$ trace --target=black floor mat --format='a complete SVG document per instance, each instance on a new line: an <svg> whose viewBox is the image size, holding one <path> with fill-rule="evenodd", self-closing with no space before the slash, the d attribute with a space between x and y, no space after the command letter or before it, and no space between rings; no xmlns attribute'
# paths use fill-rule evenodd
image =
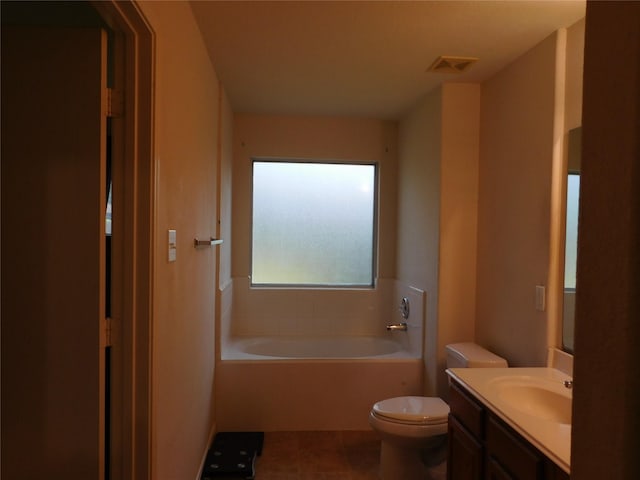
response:
<svg viewBox="0 0 640 480"><path fill-rule="evenodd" d="M215 437L206 459L201 480L246 479L255 479L255 462L256 456L261 455L262 451L264 436L263 432L219 432Z"/></svg>

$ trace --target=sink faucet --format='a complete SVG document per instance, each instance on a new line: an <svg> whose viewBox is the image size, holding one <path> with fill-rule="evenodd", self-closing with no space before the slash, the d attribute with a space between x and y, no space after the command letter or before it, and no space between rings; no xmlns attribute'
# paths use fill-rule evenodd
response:
<svg viewBox="0 0 640 480"><path fill-rule="evenodd" d="M571 389L573 386L573 380L571 379L569 380L565 380L563 383L566 388Z"/></svg>
<svg viewBox="0 0 640 480"><path fill-rule="evenodd" d="M398 324L390 324L385 327L389 331L407 331L407 325L406 321Z"/></svg>

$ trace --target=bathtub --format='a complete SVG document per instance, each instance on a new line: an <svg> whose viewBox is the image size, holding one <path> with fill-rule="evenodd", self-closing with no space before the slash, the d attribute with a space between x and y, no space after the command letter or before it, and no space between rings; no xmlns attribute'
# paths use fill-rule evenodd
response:
<svg viewBox="0 0 640 480"><path fill-rule="evenodd" d="M421 395L423 391L423 363L421 358L412 355L391 337L256 337L232 339L222 346L222 355L216 367L215 407L218 431L283 431L306 430L369 430L368 415L372 405L381 399L407 395Z"/></svg>
<svg viewBox="0 0 640 480"><path fill-rule="evenodd" d="M391 337L359 336L327 337L323 336L315 337L289 336L280 337L254 337L242 338L226 343L222 353L222 360L240 359L249 360L284 359L300 358L313 359L343 359L366 358L374 359L395 358L407 358L411 356L404 348L402 344Z"/></svg>

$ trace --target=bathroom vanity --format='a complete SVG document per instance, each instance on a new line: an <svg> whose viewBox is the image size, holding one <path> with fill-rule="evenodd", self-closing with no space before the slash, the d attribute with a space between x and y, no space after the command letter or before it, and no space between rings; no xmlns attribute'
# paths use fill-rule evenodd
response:
<svg viewBox="0 0 640 480"><path fill-rule="evenodd" d="M451 369L447 371L450 377L450 410L448 432L449 437L448 480L503 479L536 480L569 480L571 394L563 383L570 378L556 370L544 368L526 369L510 368L506 369Z"/></svg>

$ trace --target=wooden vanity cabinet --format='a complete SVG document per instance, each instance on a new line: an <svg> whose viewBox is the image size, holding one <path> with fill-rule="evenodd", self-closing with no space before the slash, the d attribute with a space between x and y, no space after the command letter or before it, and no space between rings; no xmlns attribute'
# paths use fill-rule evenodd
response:
<svg viewBox="0 0 640 480"><path fill-rule="evenodd" d="M489 411L460 385L452 380L450 387L450 410L448 432L448 463L447 476L448 480L568 480L570 476L556 465L499 418Z"/></svg>
<svg viewBox="0 0 640 480"><path fill-rule="evenodd" d="M447 476L448 480L461 480L465 479L470 480L483 478L483 458L484 454L482 445L474 436L470 434L460 422L450 413L448 427L448 455ZM450 460L455 458L455 462Z"/></svg>
<svg viewBox="0 0 640 480"><path fill-rule="evenodd" d="M484 418L485 412L483 406L467 393L463 388L452 382L450 386L450 395L449 402L450 410L448 426L448 455L447 476L448 480L478 480L483 478L484 450L482 441L484 436Z"/></svg>

